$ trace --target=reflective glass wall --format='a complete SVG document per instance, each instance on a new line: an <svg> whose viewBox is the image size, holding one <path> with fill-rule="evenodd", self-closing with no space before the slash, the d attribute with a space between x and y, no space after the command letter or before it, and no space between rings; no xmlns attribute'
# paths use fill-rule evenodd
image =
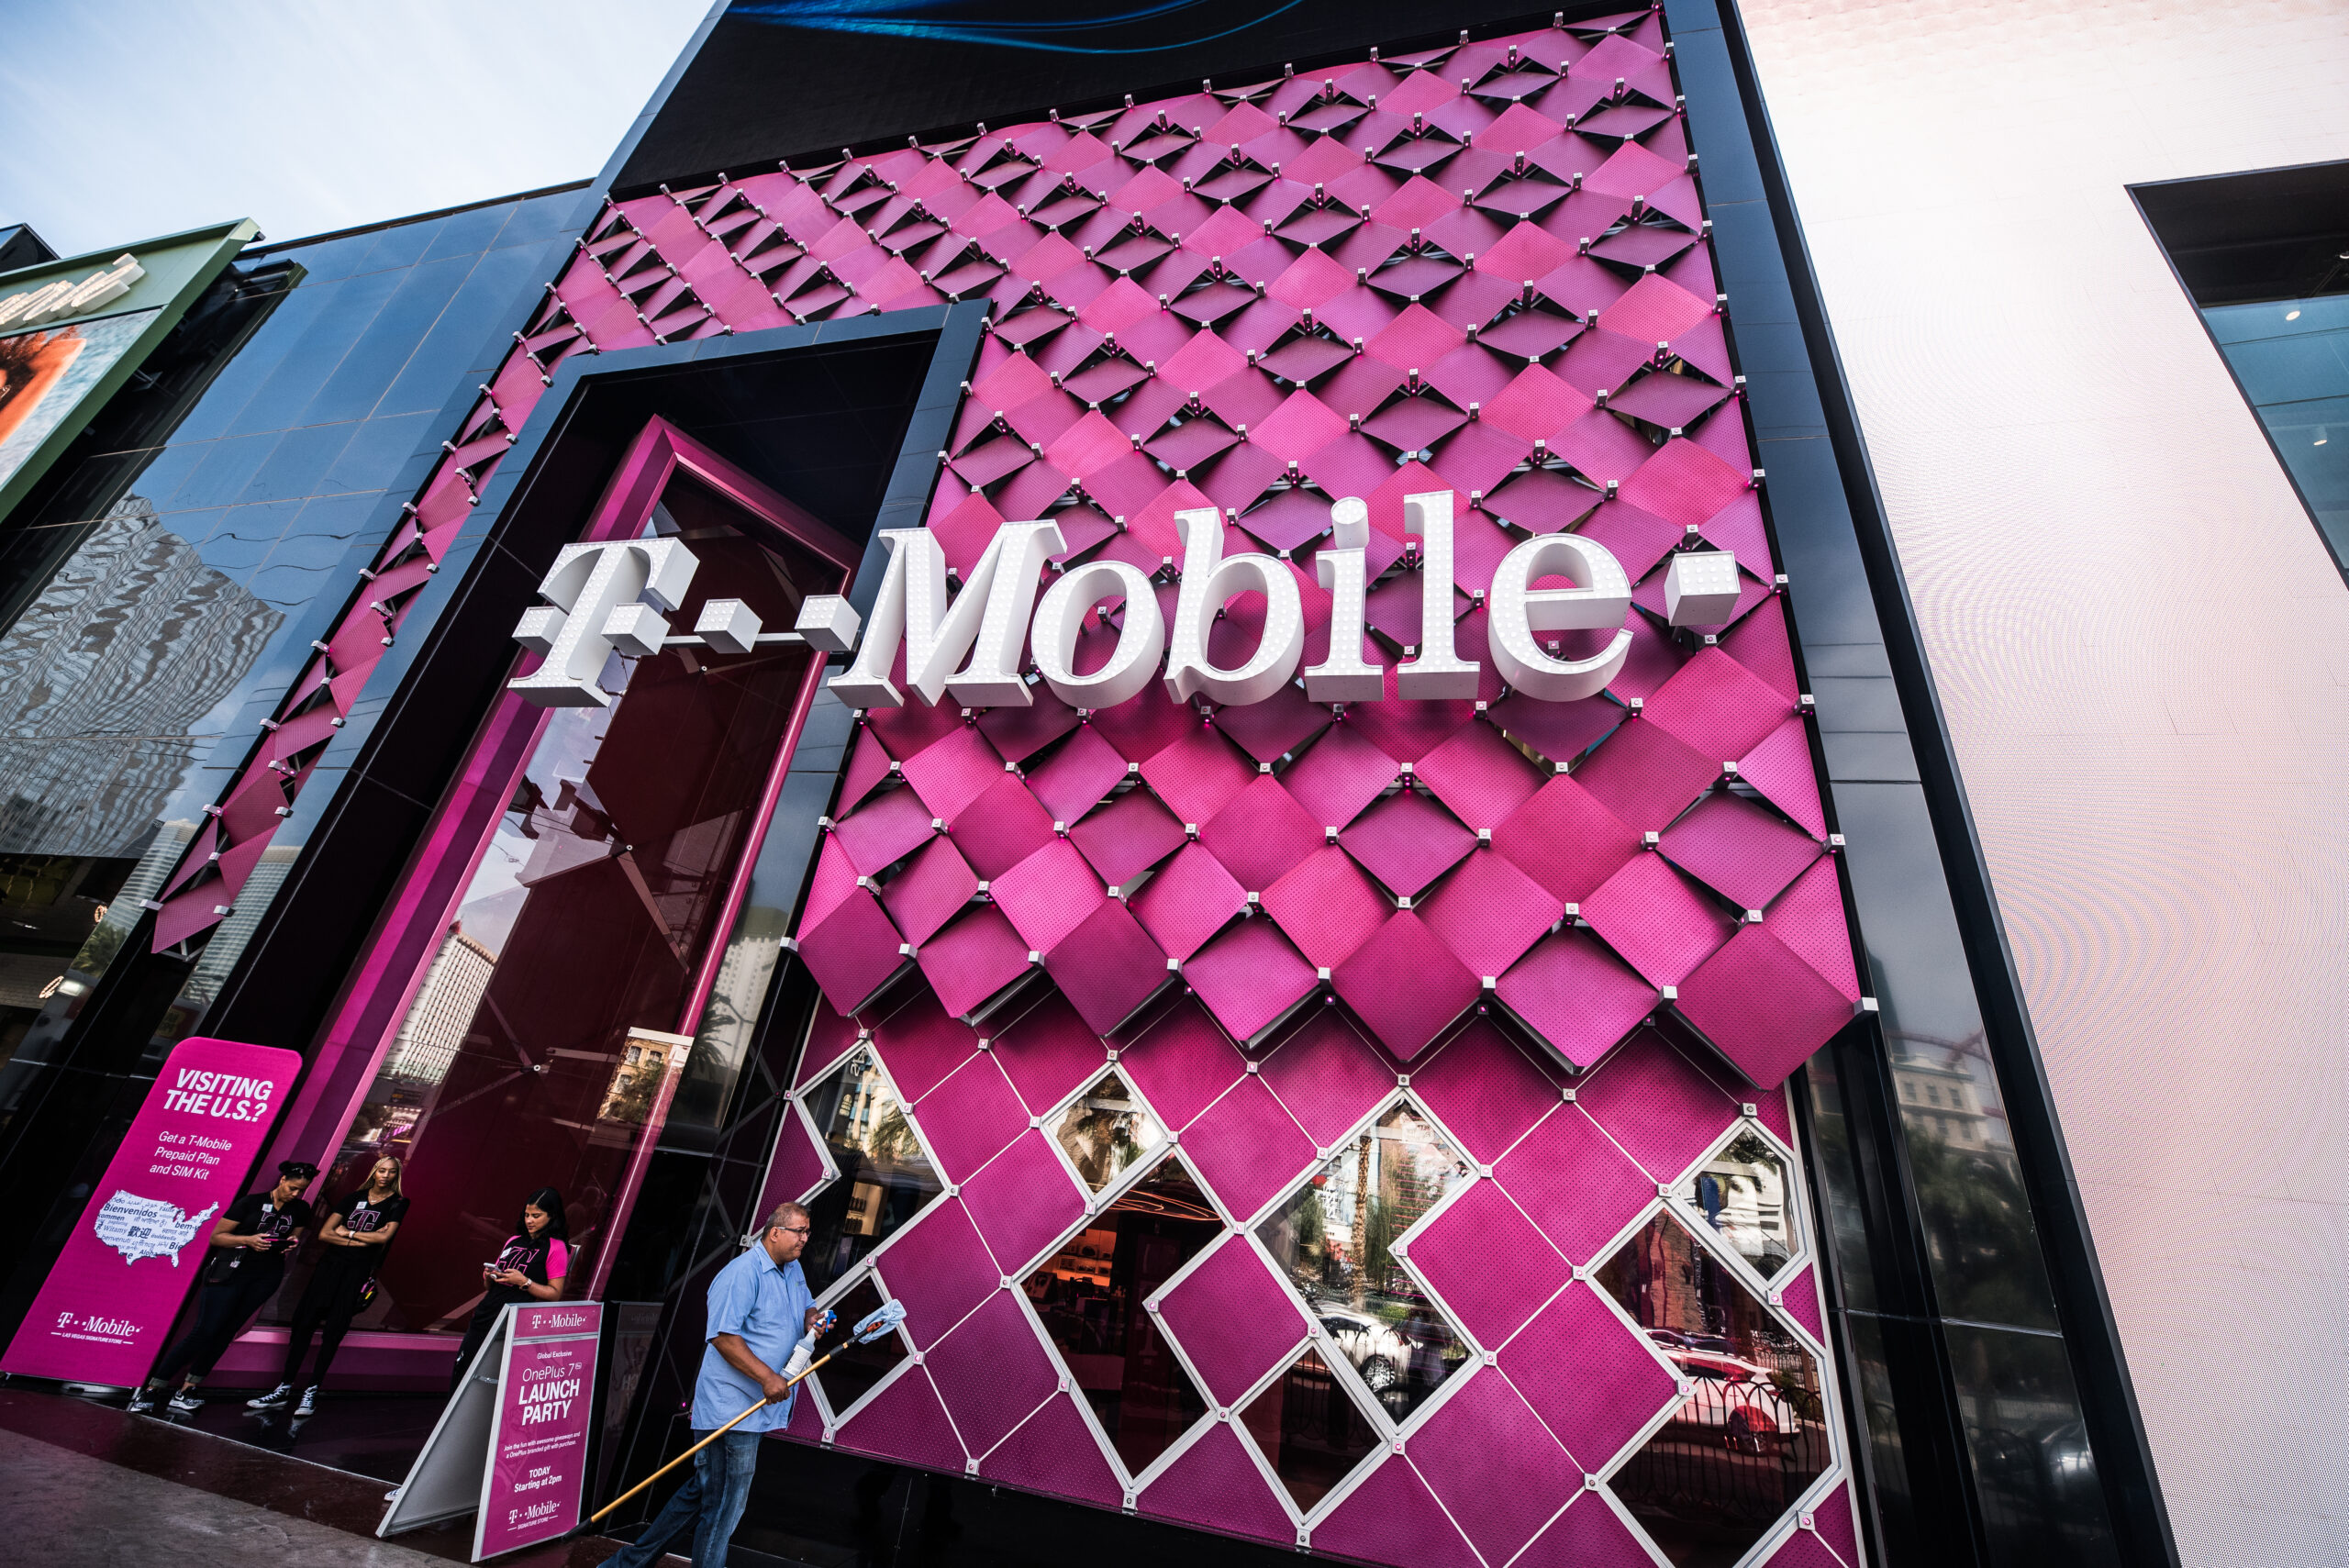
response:
<svg viewBox="0 0 2349 1568"><path fill-rule="evenodd" d="M2330 280L2338 293L2205 307L2205 320L2336 557L2349 561L2349 251L2343 252Z"/></svg>
<svg viewBox="0 0 2349 1568"><path fill-rule="evenodd" d="M485 732L466 777L481 773L506 807L485 835L461 828L473 867L396 1023L376 1044L373 1079L343 1135L328 1180L341 1192L386 1153L406 1162L405 1186L435 1239L391 1258L364 1326L457 1332L482 1296L478 1265L507 1236L516 1196L552 1185L565 1197L573 1262L569 1295L586 1295L632 1203L646 1155L685 1077L722 1102L740 1062L716 1061L696 1071L689 1027L696 979L707 962L746 845L757 841L774 757L801 710L814 659L805 646L772 645L738 655L684 646L642 658L611 654L599 683L609 705L535 709L510 696ZM691 480L672 480L654 527L685 543L699 564L672 624L692 627L708 601L739 599L769 626L790 626L806 594L840 587L843 571L774 536L753 538L742 516ZM502 754L516 709L537 738L521 766L491 775L480 757ZM291 1278L265 1319L290 1318L301 1282ZM443 817L462 817L470 792L454 792ZM429 850L411 883L438 880Z"/></svg>
<svg viewBox="0 0 2349 1568"><path fill-rule="evenodd" d="M2336 560L2349 570L2349 161L2148 184L2132 193Z"/></svg>
<svg viewBox="0 0 2349 1568"><path fill-rule="evenodd" d="M134 1105L160 1053L152 1019L173 1016L194 1027L288 867L262 865L257 892L200 947L139 961L115 1000L143 1016L102 1034L73 1029L194 827L245 752L269 702L346 600L360 567L438 451L447 408L496 366L506 337L500 327L549 275L591 205L584 188L568 188L246 253L10 517L0 520L0 1201L38 1227L72 1213L74 1166ZM13 1275L0 1297L3 1317L30 1285ZM49 1250L38 1244L21 1274L36 1282Z"/></svg>

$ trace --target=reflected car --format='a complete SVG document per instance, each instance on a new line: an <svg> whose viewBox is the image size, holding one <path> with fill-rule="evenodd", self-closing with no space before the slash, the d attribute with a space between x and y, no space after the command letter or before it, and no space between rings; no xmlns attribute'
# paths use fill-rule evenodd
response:
<svg viewBox="0 0 2349 1568"><path fill-rule="evenodd" d="M1372 1394L1383 1396L1401 1381L1410 1364L1411 1346L1396 1328L1380 1320L1340 1313L1323 1313L1319 1320L1341 1352L1353 1364Z"/></svg>
<svg viewBox="0 0 2349 1568"><path fill-rule="evenodd" d="M1800 1433L1801 1420L1793 1406L1772 1383L1769 1369L1719 1350L1693 1348L1683 1340L1721 1342L1719 1336L1684 1335L1668 1330L1652 1330L1650 1336L1689 1382L1692 1390L1671 1419L1673 1423L1720 1430L1724 1445L1735 1451L1759 1454Z"/></svg>

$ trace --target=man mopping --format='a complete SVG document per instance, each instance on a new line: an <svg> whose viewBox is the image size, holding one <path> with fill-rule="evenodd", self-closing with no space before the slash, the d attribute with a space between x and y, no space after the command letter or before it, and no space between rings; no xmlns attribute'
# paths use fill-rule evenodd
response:
<svg viewBox="0 0 2349 1568"><path fill-rule="evenodd" d="M730 1538L746 1507L763 1434L787 1424L796 1394L790 1381L808 1365L816 1342L831 1320L831 1313L814 1307L798 1259L811 1230L807 1210L787 1202L773 1210L758 1240L717 1274L707 1292L707 1344L696 1383L690 1422L697 1435L714 1432L751 1405L759 1407L694 1455L694 1474L669 1500L640 1537L609 1560L607 1568L647 1568L689 1527L693 1531L692 1560L696 1568L725 1568Z"/></svg>

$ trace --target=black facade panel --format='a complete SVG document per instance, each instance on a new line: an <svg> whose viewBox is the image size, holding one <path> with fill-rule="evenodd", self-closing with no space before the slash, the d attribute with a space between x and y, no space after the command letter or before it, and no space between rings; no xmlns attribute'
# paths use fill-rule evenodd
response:
<svg viewBox="0 0 2349 1568"><path fill-rule="evenodd" d="M1531 12L1520 0L1479 0L1435 8L1404 0L1276 0L1253 6L1227 0L1180 0L1112 14L1077 0L972 0L962 5L906 6L887 16L743 0L728 7L626 157L613 183L618 195L720 171L761 172L779 160L829 161L841 148L949 128L1152 95L1217 76L1359 57L1368 39L1393 54L1514 17L1546 23L1550 11Z"/></svg>

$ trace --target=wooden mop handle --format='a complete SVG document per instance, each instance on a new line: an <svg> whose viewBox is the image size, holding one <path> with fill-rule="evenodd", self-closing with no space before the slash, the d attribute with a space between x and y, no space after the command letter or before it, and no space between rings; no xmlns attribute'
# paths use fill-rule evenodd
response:
<svg viewBox="0 0 2349 1568"><path fill-rule="evenodd" d="M685 1462L760 1409L774 1402L762 1398L612 1502L591 1516L588 1522L594 1525ZM804 1370L788 1380L786 1388L793 1387L839 1353L836 1350L812 1362Z"/></svg>

